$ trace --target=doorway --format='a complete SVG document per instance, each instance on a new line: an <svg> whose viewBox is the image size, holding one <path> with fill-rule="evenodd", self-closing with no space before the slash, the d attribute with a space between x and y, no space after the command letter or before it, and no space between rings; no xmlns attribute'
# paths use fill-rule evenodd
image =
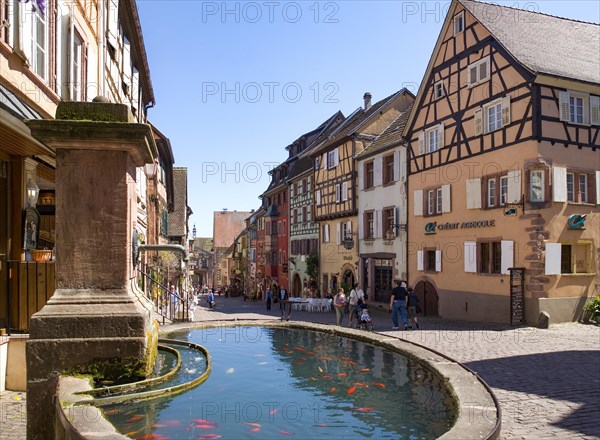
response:
<svg viewBox="0 0 600 440"><path fill-rule="evenodd" d="M419 299L419 304L421 305L423 316L439 316L438 311L438 306L439 298L436 290L432 283L428 281L419 281L415 287L415 292Z"/></svg>
<svg viewBox="0 0 600 440"><path fill-rule="evenodd" d="M302 283L300 277L298 273L295 273L293 278L292 287L292 296L297 297L301 297L302 295Z"/></svg>

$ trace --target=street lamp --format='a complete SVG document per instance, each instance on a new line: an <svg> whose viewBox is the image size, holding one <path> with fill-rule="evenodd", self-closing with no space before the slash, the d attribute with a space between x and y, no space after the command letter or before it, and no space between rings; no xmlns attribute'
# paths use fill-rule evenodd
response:
<svg viewBox="0 0 600 440"><path fill-rule="evenodd" d="M39 194L39 188L37 184L30 178L26 186L27 196L27 202L29 207L35 207L37 203Z"/></svg>

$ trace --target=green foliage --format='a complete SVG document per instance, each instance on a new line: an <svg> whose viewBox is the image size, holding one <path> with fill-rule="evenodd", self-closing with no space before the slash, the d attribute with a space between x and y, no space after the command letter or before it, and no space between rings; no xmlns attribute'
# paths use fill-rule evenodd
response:
<svg viewBox="0 0 600 440"><path fill-rule="evenodd" d="M311 279L316 281L318 279L319 271L319 261L318 254L313 252L306 257L306 273Z"/></svg>
<svg viewBox="0 0 600 440"><path fill-rule="evenodd" d="M123 359L115 357L110 359L104 359L93 361L86 365L75 367L65 372L68 375L91 375L96 386L117 385L143 380L146 375L147 364L145 360L130 358L132 359Z"/></svg>
<svg viewBox="0 0 600 440"><path fill-rule="evenodd" d="M599 316L600 314L600 296L596 296L588 302L585 306L585 310L589 312L591 312L592 316Z"/></svg>

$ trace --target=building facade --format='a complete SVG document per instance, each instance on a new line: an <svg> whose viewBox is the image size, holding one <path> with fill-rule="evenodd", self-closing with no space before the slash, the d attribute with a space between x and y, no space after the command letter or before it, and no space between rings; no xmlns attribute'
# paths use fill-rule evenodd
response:
<svg viewBox="0 0 600 440"><path fill-rule="evenodd" d="M600 60L594 56L600 46L600 26L593 24L466 0L454 0L451 5L427 69L405 131L409 153L409 279L420 296L425 314L479 321L536 323L540 312L548 312L552 322L577 320L587 297L598 291L599 214L600 148Z"/></svg>
<svg viewBox="0 0 600 440"><path fill-rule="evenodd" d="M334 129L320 145L316 146L310 155L314 162L314 216L320 227L320 250L319 254L320 290L323 295L335 292L338 287L351 288L354 282L359 280L358 266L359 262L358 243L358 218L355 156L361 152L403 112L409 107L413 99L410 93L403 89L371 106L371 94L364 95L364 107L359 108Z"/></svg>
<svg viewBox="0 0 600 440"><path fill-rule="evenodd" d="M356 156L358 175L357 185L359 262L361 286L370 299L376 302L388 303L394 279L407 279L407 262L406 251L407 247L406 148L402 139L402 132L408 119L409 107L364 150Z"/></svg>
<svg viewBox="0 0 600 440"><path fill-rule="evenodd" d="M229 274L231 265L228 262L227 257L231 258L233 250L232 246L236 238L245 227L245 219L252 213L245 211L231 211L224 210L215 212L214 211L213 220L214 268L215 270L212 284L214 288L219 288L223 289L229 285L231 281Z"/></svg>

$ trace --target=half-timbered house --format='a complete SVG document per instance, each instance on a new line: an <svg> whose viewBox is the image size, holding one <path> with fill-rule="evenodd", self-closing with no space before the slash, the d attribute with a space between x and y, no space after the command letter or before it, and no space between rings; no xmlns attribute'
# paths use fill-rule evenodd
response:
<svg viewBox="0 0 600 440"><path fill-rule="evenodd" d="M393 285L393 279L407 279L406 238L406 216L407 212L406 191L406 147L402 138L402 133L409 115L410 108L402 113L366 148L356 156L358 176L357 186L358 218L358 239L362 288L372 301L388 303Z"/></svg>
<svg viewBox="0 0 600 440"><path fill-rule="evenodd" d="M314 192L313 213L315 220L319 223L320 237L319 268L321 277L320 289L323 294L331 293L338 287L350 288L358 279L357 207L355 155L359 153L390 125L398 116L410 106L414 98L405 88L371 106L370 93L364 94L364 106L357 109L329 134L327 138L310 153L314 163Z"/></svg>
<svg viewBox="0 0 600 440"><path fill-rule="evenodd" d="M309 285L309 277L306 271L306 257L313 253L318 255L319 247L319 226L314 220L312 211L313 207L313 163L309 155L312 148L319 144L326 134L337 127L344 119L344 115L338 111L318 127L298 138L294 143L287 147L292 160L286 180L290 193L289 216L290 223L289 256L290 268L289 272L290 292L295 296L301 296Z"/></svg>
<svg viewBox="0 0 600 440"><path fill-rule="evenodd" d="M409 152L409 279L418 292L424 313L449 318L535 324L541 312L548 312L552 322L577 320L587 297L597 292L599 239L600 129L600 29L599 25L469 0L454 0L448 11L405 130Z"/></svg>

